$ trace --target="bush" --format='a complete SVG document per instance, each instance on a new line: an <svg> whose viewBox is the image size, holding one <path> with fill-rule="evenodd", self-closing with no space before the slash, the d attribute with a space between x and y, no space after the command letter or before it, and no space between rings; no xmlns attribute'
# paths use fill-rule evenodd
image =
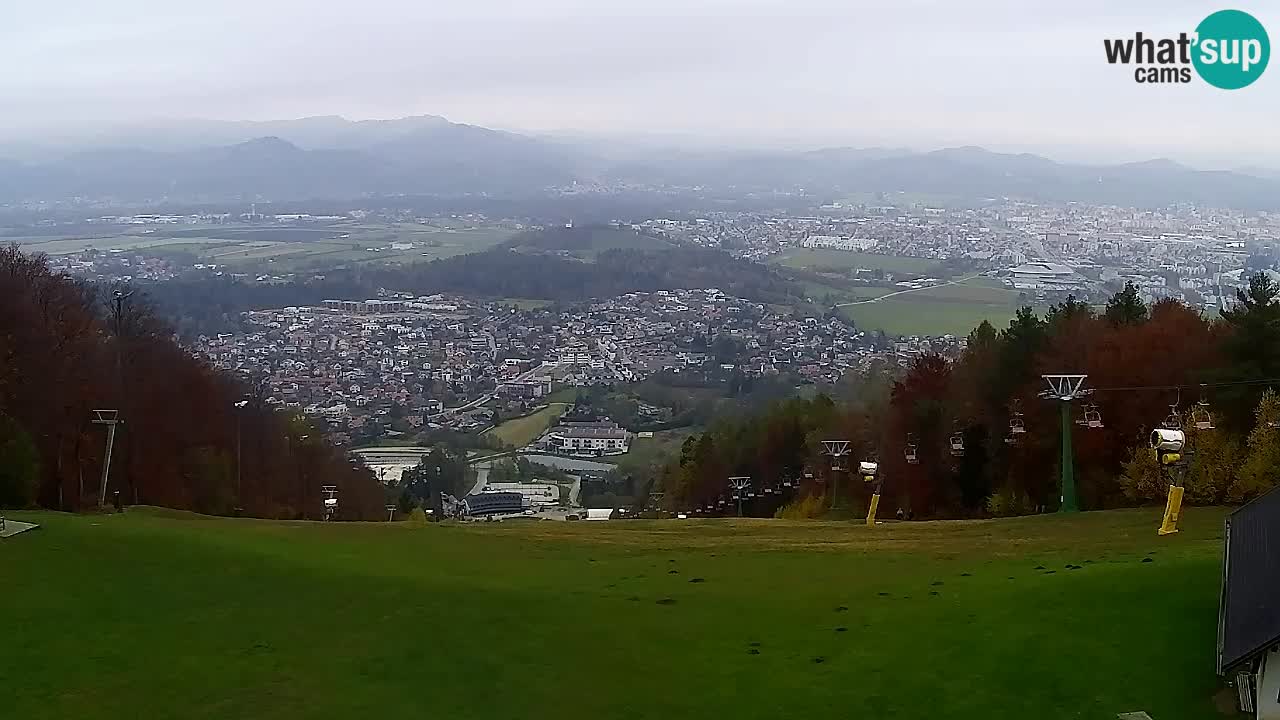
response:
<svg viewBox="0 0 1280 720"><path fill-rule="evenodd" d="M1227 490L1226 499L1230 502L1245 502L1280 484L1280 431L1272 424L1280 421L1280 396L1268 389L1263 395L1256 410L1256 423L1247 440L1245 459L1237 472L1236 477Z"/></svg>
<svg viewBox="0 0 1280 720"><path fill-rule="evenodd" d="M1236 478L1241 450L1238 441L1223 428L1201 431L1188 424L1186 431L1187 449L1194 451L1189 454L1184 449L1184 458L1188 463L1184 480L1185 500L1188 504L1203 505L1220 503L1228 498L1231 488L1239 485ZM1130 460L1124 463L1120 484L1126 498L1132 501L1147 502L1162 502L1167 496L1170 479L1167 472L1163 471L1155 454L1149 447L1139 446L1132 449Z"/></svg>
<svg viewBox="0 0 1280 720"><path fill-rule="evenodd" d="M0 415L0 506L25 507L35 503L40 467L38 452L30 436L14 420Z"/></svg>
<svg viewBox="0 0 1280 720"><path fill-rule="evenodd" d="M794 500L776 511L774 518L794 520L814 519L824 514L827 508L825 495L808 495L802 498Z"/></svg>
<svg viewBox="0 0 1280 720"><path fill-rule="evenodd" d="M1199 431L1191 427L1187 433L1187 441L1195 451L1185 481L1186 502L1196 505L1205 505L1221 503L1225 500L1232 485L1238 468L1241 449L1236 439L1224 429Z"/></svg>
<svg viewBox="0 0 1280 720"><path fill-rule="evenodd" d="M994 517L1007 517L1030 514L1034 513L1034 506L1029 497L1026 493L1009 487L995 492L986 499L986 511Z"/></svg>
<svg viewBox="0 0 1280 720"><path fill-rule="evenodd" d="M1129 460L1124 463L1120 483L1121 488L1126 498L1132 501L1142 502L1153 501L1163 501L1167 494L1168 481L1162 475L1159 463L1153 451L1144 444L1134 447L1131 451Z"/></svg>

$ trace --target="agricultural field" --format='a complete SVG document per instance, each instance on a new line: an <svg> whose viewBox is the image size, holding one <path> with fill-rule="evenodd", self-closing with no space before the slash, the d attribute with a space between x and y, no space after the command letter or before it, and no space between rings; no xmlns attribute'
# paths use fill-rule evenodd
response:
<svg viewBox="0 0 1280 720"><path fill-rule="evenodd" d="M939 261L935 259L876 254L825 249L793 248L769 258L769 262L791 268L813 270L851 270L855 269L878 270L895 273L927 274L937 269Z"/></svg>
<svg viewBox="0 0 1280 720"><path fill-rule="evenodd" d="M917 335L966 334L984 320L988 320L998 329L1005 328L1021 304L1019 293L987 278L972 278L955 284L938 286L910 292L891 291L871 301L854 301L839 308L840 312L863 330L882 330L891 335Z"/></svg>
<svg viewBox="0 0 1280 720"><path fill-rule="evenodd" d="M510 238L517 230L504 226L427 225L414 223L387 224L343 222L320 226L181 226L112 228L101 235L56 239L45 237L11 238L28 251L62 256L91 249L103 252L129 252L151 257L191 256L195 262L223 265L235 270L285 272L372 263L400 264L432 260L488 249Z"/></svg>
<svg viewBox="0 0 1280 720"><path fill-rule="evenodd" d="M1158 508L995 520L880 524L750 520L485 523L476 525L389 523L345 524L220 519L135 507L122 515L10 514L44 527L0 543L0 617L6 618L0 664L6 716L18 718L417 718L763 718L1106 718L1141 709L1158 720L1216 718L1214 661L1223 510L1190 507L1179 535L1157 538Z"/></svg>
<svg viewBox="0 0 1280 720"><path fill-rule="evenodd" d="M547 406L531 414L507 420L486 431L483 435L495 437L506 444L518 448L525 446L537 438L555 423L558 418L568 410L567 403L549 403Z"/></svg>

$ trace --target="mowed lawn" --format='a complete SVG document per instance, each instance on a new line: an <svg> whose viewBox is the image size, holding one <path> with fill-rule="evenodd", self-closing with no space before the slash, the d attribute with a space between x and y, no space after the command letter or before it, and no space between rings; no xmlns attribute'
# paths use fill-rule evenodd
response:
<svg viewBox="0 0 1280 720"><path fill-rule="evenodd" d="M941 285L861 303L841 307L839 311L864 330L881 330L894 335L939 335L946 334L965 335L984 320L991 322L997 329L1006 328L1020 306L1019 293L987 278L973 278L953 285Z"/></svg>
<svg viewBox="0 0 1280 720"><path fill-rule="evenodd" d="M483 434L496 437L506 444L519 448L524 446L536 439L546 430L567 410L568 404L564 403L549 403L547 406L531 414L503 421Z"/></svg>
<svg viewBox="0 0 1280 720"><path fill-rule="evenodd" d="M1113 718L1121 711L1147 710L1155 720L1214 717L1214 652L1223 511L1190 507L1181 535L1157 538L1158 509L990 521L888 524L795 523L769 520L443 525L310 523L215 519L143 508L108 517L16 513L45 527L0 543L0 673L5 717L22 718L649 718Z"/></svg>

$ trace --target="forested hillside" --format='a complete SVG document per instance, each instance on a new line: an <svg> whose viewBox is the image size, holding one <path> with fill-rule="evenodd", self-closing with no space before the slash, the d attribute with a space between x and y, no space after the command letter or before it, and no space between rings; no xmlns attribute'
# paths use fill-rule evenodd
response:
<svg viewBox="0 0 1280 720"><path fill-rule="evenodd" d="M627 293L690 288L712 288L756 302L787 304L804 300L803 288L790 271L736 258L724 251L693 246L669 245L658 239L608 227L540 230L519 235L510 243L488 251L399 266L362 266L331 269L316 277L298 277L289 282L269 283L203 275L139 285L169 322L184 336L234 330L240 313L246 310L317 304L324 299L364 299L388 292L405 292L420 295L442 293L494 299L511 298L574 301L609 298Z"/></svg>
<svg viewBox="0 0 1280 720"><path fill-rule="evenodd" d="M523 248L554 252L561 251L580 255L604 250L629 248L634 249L665 249L673 246L672 242L627 228L610 225L589 225L581 227L563 227L555 226L521 232L502 244L502 247L519 249Z"/></svg>
<svg viewBox="0 0 1280 720"><path fill-rule="evenodd" d="M785 277L767 266L735 258L723 251L696 247L674 247L660 251L617 248L599 252L591 262L562 255L502 249L453 257L427 263L368 271L359 276L368 284L418 293L448 292L484 296L568 300L606 298L630 292L650 292L663 289L716 288L729 294L761 302L784 302L802 296L798 288Z"/></svg>
<svg viewBox="0 0 1280 720"><path fill-rule="evenodd" d="M1280 385L1280 287L1260 273L1219 321L1175 301L1164 301L1145 308L1132 285L1117 295L1101 315L1071 298L1040 317L1027 307L1002 331L985 322L970 334L966 351L954 362L933 354L917 357L905 368L877 367L847 378L827 396L790 400L754 416L723 419L709 431L686 441L681 456L665 467L655 482L668 504L677 509L713 504L728 495L727 477L749 475L758 488L801 479L800 498L815 498L809 509L866 502L867 488L851 473L831 471L831 460L822 456L822 439L849 439L852 461L878 457L885 488L881 509L903 508L919 518L1022 514L1057 509L1060 493L1060 402L1040 398L1045 374L1087 374L1086 387L1096 392L1072 406L1075 471L1081 507L1095 510L1163 500L1168 483L1147 446L1147 434L1171 416L1187 431L1191 458L1186 477L1186 500L1200 504L1244 502L1280 482L1280 401L1273 388ZM772 514L782 507L781 495L761 493L747 505L752 514ZM952 454L952 438L962 441L963 454ZM1212 429L1196 427L1207 419Z"/></svg>
<svg viewBox="0 0 1280 720"><path fill-rule="evenodd" d="M96 504L105 446L105 427L91 423L92 409L118 409L120 419L111 464L109 493L120 492L122 501L224 514L240 511L257 517L320 517L322 484L339 486L342 519L379 518L384 502L382 489L368 470L353 465L306 419L267 407L244 383L191 356L172 339L172 332L138 293L117 299L109 292L52 272L41 258L28 257L12 246L0 250L0 393L0 506L38 505L71 511Z"/></svg>

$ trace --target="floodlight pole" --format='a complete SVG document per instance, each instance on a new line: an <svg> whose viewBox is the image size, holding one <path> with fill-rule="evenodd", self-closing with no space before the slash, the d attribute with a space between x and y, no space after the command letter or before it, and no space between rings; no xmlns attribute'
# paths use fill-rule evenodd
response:
<svg viewBox="0 0 1280 720"><path fill-rule="evenodd" d="M243 408L248 404L248 400L242 400L234 403L236 426L236 502L238 508L243 508L242 491L242 436L241 417Z"/></svg>
<svg viewBox="0 0 1280 720"><path fill-rule="evenodd" d="M102 424L107 426L107 438L100 484L99 501L99 507L105 507L110 465L111 461L116 427L118 423L118 410L94 410L93 424Z"/></svg>
<svg viewBox="0 0 1280 720"><path fill-rule="evenodd" d="M1061 491L1059 513L1073 513L1079 511L1073 464L1071 402L1092 391L1081 389L1087 375L1042 375L1050 389L1040 393L1042 397L1059 401L1061 414Z"/></svg>

